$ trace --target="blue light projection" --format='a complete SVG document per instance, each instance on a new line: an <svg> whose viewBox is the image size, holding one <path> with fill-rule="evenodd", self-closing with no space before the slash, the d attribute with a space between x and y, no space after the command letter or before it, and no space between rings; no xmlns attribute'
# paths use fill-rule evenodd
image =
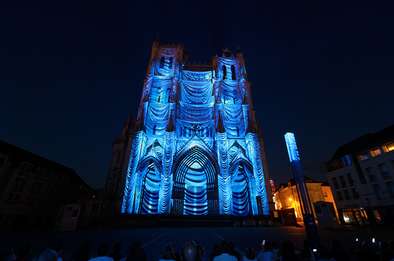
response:
<svg viewBox="0 0 394 261"><path fill-rule="evenodd" d="M294 133L288 132L285 135L285 140L289 157L290 162L296 161L300 161L299 151L298 150L296 142Z"/></svg>
<svg viewBox="0 0 394 261"><path fill-rule="evenodd" d="M160 45L157 41L153 45L147 74L142 93L137 120L137 129L130 148L130 157L125 176L125 184L121 212L125 214L201 215L268 215L269 211L262 157L259 137L256 130L249 84L246 78L246 72L242 54L228 55L214 57L211 65L184 65L182 45Z"/></svg>

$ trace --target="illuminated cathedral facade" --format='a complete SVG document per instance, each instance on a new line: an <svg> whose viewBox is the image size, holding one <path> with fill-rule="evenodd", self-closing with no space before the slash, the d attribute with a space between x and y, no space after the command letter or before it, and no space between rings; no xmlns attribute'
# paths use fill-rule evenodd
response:
<svg viewBox="0 0 394 261"><path fill-rule="evenodd" d="M233 215L237 216L258 215L269 215L269 209L264 162L266 160L263 154L257 129L253 107L250 86L247 80L244 60L241 53L234 54L225 49L222 55L213 57L209 64L191 64L186 61L183 46L176 44L162 44L154 42L144 83L136 123L136 127L128 147L127 160L122 186L121 214L199 215Z"/></svg>

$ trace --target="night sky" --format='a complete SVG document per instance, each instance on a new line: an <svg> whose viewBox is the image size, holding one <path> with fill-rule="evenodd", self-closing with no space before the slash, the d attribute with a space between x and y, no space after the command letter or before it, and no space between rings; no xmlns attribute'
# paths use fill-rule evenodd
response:
<svg viewBox="0 0 394 261"><path fill-rule="evenodd" d="M271 175L278 182L284 182L291 177L283 136L286 131L294 131L297 137L307 175L322 179L321 168L323 162L329 159L338 146L368 132L376 131L394 123L393 111L394 83L394 24L393 7L369 1L366 5L359 1L269 1L276 3L257 4L264 1L219 1L215 3L196 1L186 5L183 1L126 1L52 1L8 1L0 5L0 139L66 165L73 168L93 187L103 186L111 155L111 143L118 134L127 116L136 114L152 42L157 36L165 42L182 42L193 60L207 60L223 47L240 48L244 54L249 78L252 84L256 114L263 128Z"/></svg>

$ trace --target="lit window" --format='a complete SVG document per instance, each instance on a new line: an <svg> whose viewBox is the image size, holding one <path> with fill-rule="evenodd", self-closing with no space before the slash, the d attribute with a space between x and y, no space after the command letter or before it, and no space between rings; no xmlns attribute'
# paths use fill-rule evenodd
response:
<svg viewBox="0 0 394 261"><path fill-rule="evenodd" d="M236 80L236 76L235 67L234 65L231 66L232 80Z"/></svg>
<svg viewBox="0 0 394 261"><path fill-rule="evenodd" d="M381 151L380 148L375 148L370 150L370 154L372 157L376 157L380 155L381 155Z"/></svg>
<svg viewBox="0 0 394 261"><path fill-rule="evenodd" d="M383 147L384 152L389 152L394 151L394 142L390 142L392 143L385 144Z"/></svg>

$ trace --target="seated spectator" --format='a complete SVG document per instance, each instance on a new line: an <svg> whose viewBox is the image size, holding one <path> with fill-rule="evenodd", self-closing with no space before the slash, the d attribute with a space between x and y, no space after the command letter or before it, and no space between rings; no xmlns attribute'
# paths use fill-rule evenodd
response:
<svg viewBox="0 0 394 261"><path fill-rule="evenodd" d="M387 254L388 252L387 257L388 257L387 260L394 261L394 241L391 241L389 244Z"/></svg>
<svg viewBox="0 0 394 261"><path fill-rule="evenodd" d="M299 256L300 260L306 261L313 260L315 259L314 254L312 250L312 248L308 240L306 239L305 238L304 243L303 250L301 251Z"/></svg>
<svg viewBox="0 0 394 261"><path fill-rule="evenodd" d="M0 254L0 260L9 261L14 261L16 258L16 254L15 254L13 249L4 249L6 250L2 250L2 252Z"/></svg>
<svg viewBox="0 0 394 261"><path fill-rule="evenodd" d="M91 249L90 242L86 241L81 244L81 245L72 256L72 260L77 261L85 261L90 259L91 253Z"/></svg>
<svg viewBox="0 0 394 261"><path fill-rule="evenodd" d="M213 256L213 261L236 261L238 260L236 250L235 252L234 246L230 243L223 241L222 241L220 245L216 246L214 250L215 252L215 254Z"/></svg>
<svg viewBox="0 0 394 261"><path fill-rule="evenodd" d="M350 260L350 259L347 253L341 243L337 240L333 240L332 242L331 249L331 254L333 255L332 257L337 261L345 261Z"/></svg>
<svg viewBox="0 0 394 261"><path fill-rule="evenodd" d="M30 244L23 244L21 245L15 249L15 254L14 252L15 257L14 261L24 261L31 260L32 258L32 249Z"/></svg>
<svg viewBox="0 0 394 261"><path fill-rule="evenodd" d="M176 248L171 245L168 245L165 249L161 257L160 261L175 261L179 260L179 258L176 252Z"/></svg>
<svg viewBox="0 0 394 261"><path fill-rule="evenodd" d="M266 240L265 240L263 244L261 244L261 250L258 254L257 256L257 260L262 261L272 261L276 260L276 256L273 250L273 245L270 241Z"/></svg>
<svg viewBox="0 0 394 261"><path fill-rule="evenodd" d="M280 254L279 259L280 257L280 261L298 261L299 259L295 252L295 248L293 243L290 241L284 241L280 250Z"/></svg>
<svg viewBox="0 0 394 261"><path fill-rule="evenodd" d="M193 241L190 241L186 243L182 250L182 254L183 260L188 261L200 261L202 260L203 252L202 248L197 242Z"/></svg>
<svg viewBox="0 0 394 261"><path fill-rule="evenodd" d="M109 256L113 258L114 261L119 261L121 258L121 246L120 242L115 242L113 245Z"/></svg>
<svg viewBox="0 0 394 261"><path fill-rule="evenodd" d="M114 261L112 257L109 256L109 250L108 246L104 243L98 247L97 254L97 256L93 258L92 258L88 261Z"/></svg>
<svg viewBox="0 0 394 261"><path fill-rule="evenodd" d="M127 256L121 259L121 261L134 261L132 260L146 261L147 259L147 257L143 248L140 242L134 242L129 248L129 250Z"/></svg>
<svg viewBox="0 0 394 261"><path fill-rule="evenodd" d="M62 253L63 247L61 243L57 241L52 241L49 243L49 247L43 250L40 254L37 259L37 261L55 261L53 260L61 261L63 260Z"/></svg>
<svg viewBox="0 0 394 261"><path fill-rule="evenodd" d="M318 256L316 260L319 261L335 261L335 259L333 259L331 254L326 247L322 246L321 246L319 250L319 252Z"/></svg>
<svg viewBox="0 0 394 261"><path fill-rule="evenodd" d="M245 254L242 258L242 261L256 261L258 260L256 254L256 252L254 248L247 248L245 252Z"/></svg>

